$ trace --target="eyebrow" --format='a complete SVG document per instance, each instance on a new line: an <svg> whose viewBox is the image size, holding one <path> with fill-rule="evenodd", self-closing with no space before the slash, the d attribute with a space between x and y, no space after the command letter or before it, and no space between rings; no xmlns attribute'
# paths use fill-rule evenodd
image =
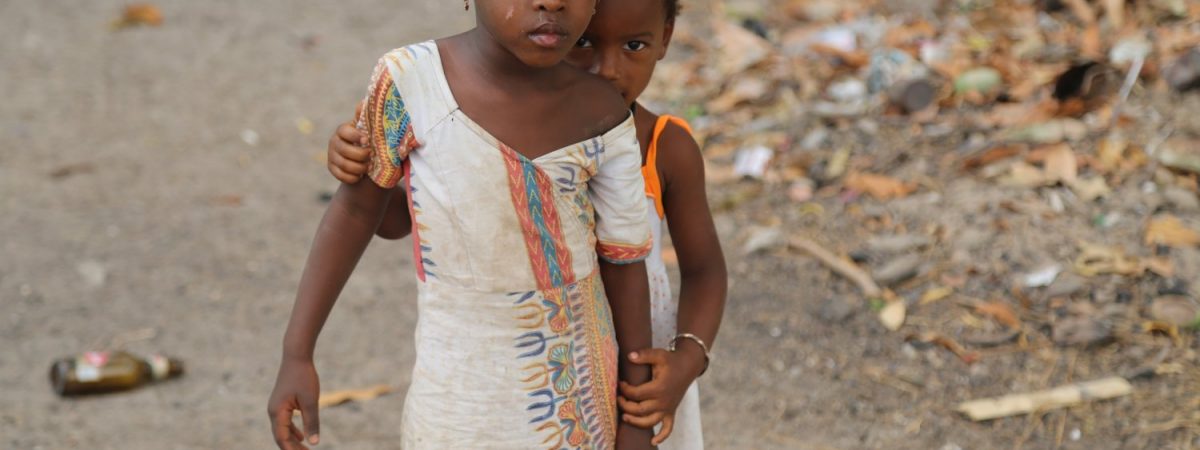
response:
<svg viewBox="0 0 1200 450"><path fill-rule="evenodd" d="M652 32L643 32L641 33L624 36L623 39L628 40L642 38L651 38L654 36Z"/></svg>

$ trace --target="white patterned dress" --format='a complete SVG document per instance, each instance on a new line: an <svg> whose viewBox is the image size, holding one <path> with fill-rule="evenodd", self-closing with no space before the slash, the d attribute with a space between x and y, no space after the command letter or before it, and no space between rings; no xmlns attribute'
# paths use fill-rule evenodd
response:
<svg viewBox="0 0 1200 450"><path fill-rule="evenodd" d="M417 356L401 423L403 449L610 449L614 446L616 423L617 349L609 306L598 273L598 257L620 264L644 260L652 248L633 117L604 134L530 160L499 141L459 110L444 73L436 42L427 42L388 52L377 64L359 123L372 153L368 174L377 185L390 188L403 180L408 193L418 285L418 320L415 332Z"/></svg>
<svg viewBox="0 0 1200 450"><path fill-rule="evenodd" d="M662 238L666 226L665 213L662 202L662 184L658 176L657 161L658 145L662 132L668 124L673 123L690 133L691 129L683 119L663 114L656 122L642 170L645 182L647 202L647 220L651 227L653 244L650 256L646 260L650 288L653 336L653 343L656 348L666 348L677 333L678 300L673 295L666 265L662 255ZM671 437L659 446L659 450L703 450L703 443L698 386L694 381L686 392L675 412L675 422Z"/></svg>

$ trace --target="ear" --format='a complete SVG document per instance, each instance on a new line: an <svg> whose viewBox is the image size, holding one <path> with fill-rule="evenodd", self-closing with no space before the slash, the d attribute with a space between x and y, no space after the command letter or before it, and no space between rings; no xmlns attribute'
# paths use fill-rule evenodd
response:
<svg viewBox="0 0 1200 450"><path fill-rule="evenodd" d="M675 23L675 18L670 18L665 25L660 48L661 48L660 54L658 56L658 60L662 60L666 55L668 51L673 35Z"/></svg>

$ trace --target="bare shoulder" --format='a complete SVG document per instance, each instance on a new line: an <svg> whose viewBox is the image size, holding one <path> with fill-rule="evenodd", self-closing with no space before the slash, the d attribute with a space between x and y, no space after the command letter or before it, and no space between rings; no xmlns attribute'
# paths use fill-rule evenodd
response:
<svg viewBox="0 0 1200 450"><path fill-rule="evenodd" d="M663 130L658 142L658 162L659 170L669 184L683 177L699 177L703 180L704 172L704 163L702 154L698 143L688 130L676 123L670 122Z"/></svg>
<svg viewBox="0 0 1200 450"><path fill-rule="evenodd" d="M630 111L617 90L611 83L599 77L577 69L571 69L569 88L566 100L571 105L588 105L583 108L571 108L579 112L582 121L596 128L592 134L600 134L619 125L629 117Z"/></svg>

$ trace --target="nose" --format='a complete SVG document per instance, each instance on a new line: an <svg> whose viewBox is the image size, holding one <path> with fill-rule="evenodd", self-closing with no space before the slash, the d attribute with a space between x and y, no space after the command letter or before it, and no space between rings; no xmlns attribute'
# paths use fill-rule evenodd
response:
<svg viewBox="0 0 1200 450"><path fill-rule="evenodd" d="M618 56L612 52L596 52L595 59L592 64L590 72L611 82L617 81L620 76L620 70Z"/></svg>
<svg viewBox="0 0 1200 450"><path fill-rule="evenodd" d="M566 8L566 0L534 0L534 7L539 11L559 12Z"/></svg>

